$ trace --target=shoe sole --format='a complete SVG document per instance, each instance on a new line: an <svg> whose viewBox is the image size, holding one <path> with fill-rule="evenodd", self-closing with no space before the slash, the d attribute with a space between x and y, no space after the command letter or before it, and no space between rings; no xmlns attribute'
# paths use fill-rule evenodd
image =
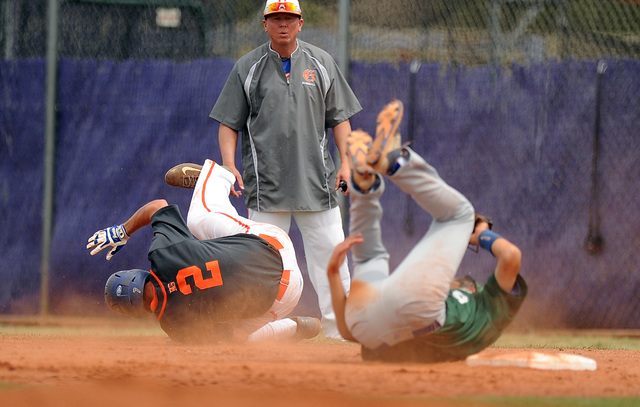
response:
<svg viewBox="0 0 640 407"><path fill-rule="evenodd" d="M379 162L389 151L390 141L395 137L403 115L403 104L400 100L394 99L384 107L378 116L377 121L376 137L369 151L367 162L370 166L375 167Z"/></svg>
<svg viewBox="0 0 640 407"><path fill-rule="evenodd" d="M189 163L184 163L175 166L165 173L165 181L168 185L188 189L194 189L199 177L202 167L201 165Z"/></svg>

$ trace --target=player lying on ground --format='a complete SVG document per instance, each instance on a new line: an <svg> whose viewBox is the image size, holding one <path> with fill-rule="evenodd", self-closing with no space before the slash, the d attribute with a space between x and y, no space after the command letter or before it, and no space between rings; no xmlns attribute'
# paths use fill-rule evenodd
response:
<svg viewBox="0 0 640 407"><path fill-rule="evenodd" d="M379 114L375 141L364 131L354 131L347 141L352 173L350 216L350 236L335 248L328 269L334 305L341 334L346 339L362 344L362 357L366 360L433 362L460 360L478 352L495 342L518 311L527 293L526 283L520 275L521 253L517 247L491 230L489 219L474 214L474 208L465 197L442 180L435 169L411 149L401 147L400 135L397 130L402 117L403 107L400 101L394 100ZM393 272L389 272L389 256L382 242L380 198L386 188L383 174L432 216L433 220L427 232ZM497 260L497 266L485 285L467 284L469 279L453 279L469 244L478 245L492 254ZM337 277L337 265L341 264L351 248L353 257L354 271L350 295L346 296Z"/></svg>
<svg viewBox="0 0 640 407"><path fill-rule="evenodd" d="M199 342L212 343L223 340L250 342L272 339L293 338L299 339L315 337L322 328L318 319L307 317L286 318L298 303L303 287L303 281L292 242L284 231L272 225L254 222L239 215L229 200L230 187L236 180L231 172L210 160L206 160L204 165L182 164L170 170L165 177L170 184L183 186L202 172L207 175L196 180L186 223L182 217L178 208L161 199L152 201L143 206L126 222L96 232L88 241L87 247L93 255L108 248L107 261L111 258L137 230L151 223L154 235L147 255L151 264L150 271L136 269L117 272L110 276L105 285L105 299L108 306L116 312L131 316L143 316L152 312L171 339L183 342Z"/></svg>

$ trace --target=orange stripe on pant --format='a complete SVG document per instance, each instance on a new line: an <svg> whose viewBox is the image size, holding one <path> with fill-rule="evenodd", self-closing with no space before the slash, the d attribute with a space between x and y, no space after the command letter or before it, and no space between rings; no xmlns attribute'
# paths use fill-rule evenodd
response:
<svg viewBox="0 0 640 407"><path fill-rule="evenodd" d="M281 279L278 294L276 298L277 301L281 301L283 297L290 282L290 270L283 270L282 278ZM285 248L277 239L273 237L268 235L260 234L259 237L260 237L268 242L278 250Z"/></svg>
<svg viewBox="0 0 640 407"><path fill-rule="evenodd" d="M282 299L289 285L290 279L290 270L283 270L282 278L281 278L278 295L277 294L276 300L280 302Z"/></svg>
<svg viewBox="0 0 640 407"><path fill-rule="evenodd" d="M263 239L265 240L273 246L278 250L280 250L284 248L284 246L275 238L271 236L263 234L259 234L258 236Z"/></svg>

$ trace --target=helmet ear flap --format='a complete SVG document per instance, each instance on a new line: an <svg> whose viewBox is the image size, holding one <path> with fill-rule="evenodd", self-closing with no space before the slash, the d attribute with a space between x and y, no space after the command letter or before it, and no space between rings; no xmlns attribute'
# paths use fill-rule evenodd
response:
<svg viewBox="0 0 640 407"><path fill-rule="evenodd" d="M141 317L146 316L149 312L145 309L143 299L144 287L150 275L150 272L142 269L133 269L116 272L110 276L105 285L105 301L108 307L117 313L124 315L136 317Z"/></svg>

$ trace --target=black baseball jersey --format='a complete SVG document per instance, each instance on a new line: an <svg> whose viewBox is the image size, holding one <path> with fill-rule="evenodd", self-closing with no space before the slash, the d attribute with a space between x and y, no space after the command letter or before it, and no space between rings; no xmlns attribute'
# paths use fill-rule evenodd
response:
<svg viewBox="0 0 640 407"><path fill-rule="evenodd" d="M463 360L468 356L480 352L495 342L513 319L521 306L527 294L528 290L526 283L522 276L518 274L514 288L510 293L503 291L492 274L484 286L479 286L477 292L473 293L458 289L451 290L446 300L446 320L444 326L433 333L415 338L392 346L381 352L375 352L366 348L362 347L362 356L364 360L405 361L411 361L429 363Z"/></svg>
<svg viewBox="0 0 640 407"><path fill-rule="evenodd" d="M282 259L277 249L260 237L249 234L240 234L209 240L198 240L190 232L176 205L171 205L156 212L150 220L154 235L148 255L151 265L152 278L158 301L152 308L164 331L173 339L180 341L214 341L227 338L231 333L227 321L259 317L269 310L276 298L283 271Z"/></svg>

